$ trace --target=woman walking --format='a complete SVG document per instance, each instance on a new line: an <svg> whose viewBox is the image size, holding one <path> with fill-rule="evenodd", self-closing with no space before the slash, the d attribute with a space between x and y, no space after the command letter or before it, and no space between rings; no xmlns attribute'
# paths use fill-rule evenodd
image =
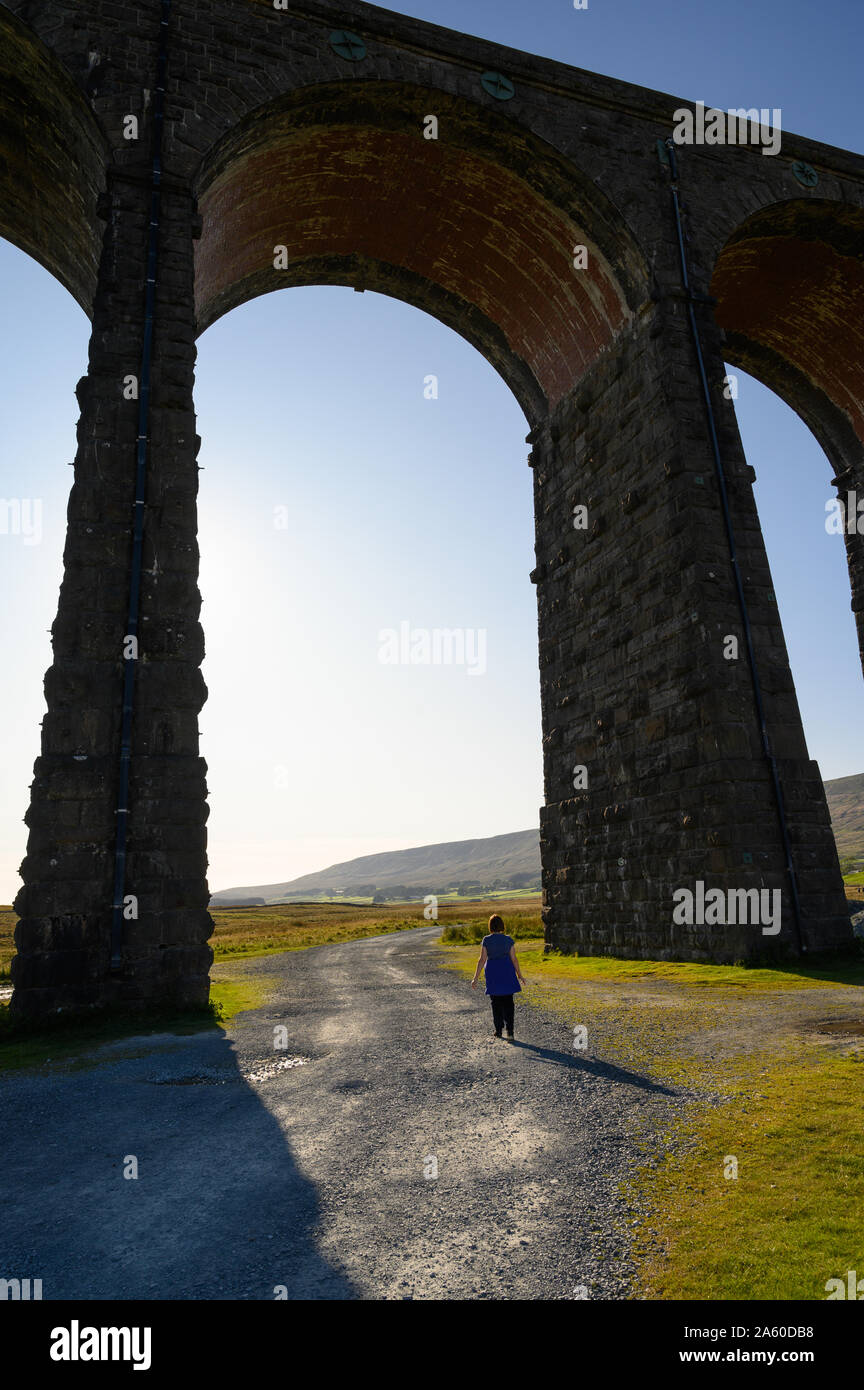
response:
<svg viewBox="0 0 864 1390"><path fill-rule="evenodd" d="M496 1038L502 1038L502 1029L506 1027L508 1040L512 1040L514 1035L514 994L521 991L521 985L526 983L520 968L513 939L505 933L503 920L497 914L489 918L489 934L483 940L480 955L471 985L472 989L476 988L481 969L485 968L486 994L490 997Z"/></svg>

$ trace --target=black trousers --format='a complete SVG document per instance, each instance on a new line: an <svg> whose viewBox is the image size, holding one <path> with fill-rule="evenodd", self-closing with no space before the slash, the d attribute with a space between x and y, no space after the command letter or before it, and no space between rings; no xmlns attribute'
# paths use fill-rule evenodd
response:
<svg viewBox="0 0 864 1390"><path fill-rule="evenodd" d="M495 1032L500 1035L504 1026L511 1037L514 1031L514 995L508 995L491 995L490 1000L492 1009Z"/></svg>

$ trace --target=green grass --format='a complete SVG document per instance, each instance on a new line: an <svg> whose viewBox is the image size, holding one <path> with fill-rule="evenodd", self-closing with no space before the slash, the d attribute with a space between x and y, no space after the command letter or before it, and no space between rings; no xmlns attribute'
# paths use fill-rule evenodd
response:
<svg viewBox="0 0 864 1390"><path fill-rule="evenodd" d="M623 960L611 957L591 957L561 954L557 952L544 953L544 942L529 925L523 935L511 929L510 933L519 941L518 954L524 969L533 971L540 978L572 980L626 981L653 980L698 987L718 987L748 991L818 988L828 985L864 985L864 960L844 959L834 966L804 967L794 966L770 968L665 961ZM460 945L479 942L485 932L474 936L445 928L440 939L447 945ZM463 973L473 973L475 956L454 958Z"/></svg>
<svg viewBox="0 0 864 1390"><path fill-rule="evenodd" d="M542 939L542 924L539 912L521 912L510 910L504 919L506 932L515 940ZM485 916L482 920L444 926L442 932L442 941L453 944L478 944L488 933L488 920Z"/></svg>
<svg viewBox="0 0 864 1390"><path fill-rule="evenodd" d="M864 1147L861 1143L861 1109L864 1098L864 1054L850 1057L805 1048L766 1068L738 1069L725 1105L703 1108L678 1135L678 1149L658 1167L642 1174L636 1183L660 1214L665 1251L639 1251L644 1297L667 1299L713 1299L824 1300L826 1280L845 1277L849 1268L864 1272ZM724 1178L726 1156L738 1158L738 1179Z"/></svg>
<svg viewBox="0 0 864 1390"><path fill-rule="evenodd" d="M815 988L833 984L839 987L847 985L864 985L864 960L853 957L840 958L835 965L759 967L666 961L623 960L609 957L584 957L566 956L553 952L544 956L542 944L533 942L519 952L521 960L549 976L578 979L616 980L620 981L648 979L698 987L719 987L746 991Z"/></svg>
<svg viewBox="0 0 864 1390"><path fill-rule="evenodd" d="M219 975L211 980L210 997L210 1005L218 1021L223 1024L229 1023L240 1013L261 1007L266 1003L272 991L279 984L276 977L257 975L237 977Z"/></svg>

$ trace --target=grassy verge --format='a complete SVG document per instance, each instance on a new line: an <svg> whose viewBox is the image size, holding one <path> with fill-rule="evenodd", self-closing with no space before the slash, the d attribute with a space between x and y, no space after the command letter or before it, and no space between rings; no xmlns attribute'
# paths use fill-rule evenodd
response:
<svg viewBox="0 0 864 1390"><path fill-rule="evenodd" d="M821 988L827 986L864 985L864 959L847 958L833 965L827 964L811 967L752 968L743 966L663 961L625 960L609 957L566 956L553 952L544 955L544 940L528 925L523 934L510 928L510 934L519 940L518 955L525 969L530 969L536 980L602 981L619 982L653 980L694 987L721 987L726 990L746 991ZM443 929L441 941L456 946L479 942L485 934L471 935L473 928L463 929ZM473 974L477 951L453 953L452 966L469 975Z"/></svg>
<svg viewBox="0 0 864 1390"><path fill-rule="evenodd" d="M275 980L266 976L242 977L221 974L211 981L209 1005L197 1010L162 1010L144 1015L119 1011L39 1026L17 1023L10 1018L8 1004L0 1004L0 1072L53 1063L87 1064L87 1057L102 1045L128 1037L145 1038L161 1033L188 1034L227 1026L239 1013L259 1007L266 1001Z"/></svg>
<svg viewBox="0 0 864 1390"><path fill-rule="evenodd" d="M240 1013L261 1007L265 1004L278 982L275 977L259 975L236 977L221 972L211 980L210 997L210 1004L220 1024L229 1024Z"/></svg>
<svg viewBox="0 0 864 1390"><path fill-rule="evenodd" d="M860 1143L864 1058L802 1047L768 1066L740 1064L724 1085L726 1104L702 1107L678 1137L678 1144L663 1163L637 1180L657 1213L664 1245L660 1252L642 1247L640 1264L643 1290L647 1298L697 1300L718 1299L825 1300L827 1281L864 1268L864 1149ZM731 1160L737 1161L737 1178L727 1178Z"/></svg>
<svg viewBox="0 0 864 1390"><path fill-rule="evenodd" d="M528 985L525 1000L559 1016L567 1027L583 1022L607 1060L669 1085L685 1086L706 1098L691 1105L680 1125L659 1136L666 1156L648 1160L631 1181L648 1215L636 1242L641 1296L651 1299L823 1300L826 1282L854 1268L864 1275L864 1146L861 1142L861 1115L864 1104L864 1038L819 1039L798 1025L801 1017L810 1018L820 990L830 1015L837 990L864 985L861 963L852 960L833 968L777 970L543 955L541 942L528 940L518 946ZM446 947L446 964L469 978L477 958L476 945ZM864 1005L843 994L837 1007L864 1028Z"/></svg>

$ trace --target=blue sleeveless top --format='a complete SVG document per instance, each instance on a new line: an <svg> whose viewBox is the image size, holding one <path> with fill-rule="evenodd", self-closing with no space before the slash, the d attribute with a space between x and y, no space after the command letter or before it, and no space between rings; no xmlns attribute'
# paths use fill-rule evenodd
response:
<svg viewBox="0 0 864 1390"><path fill-rule="evenodd" d="M486 936L481 944L488 954L484 972L487 995L510 995L522 991L509 953L514 944L513 938L500 931Z"/></svg>

